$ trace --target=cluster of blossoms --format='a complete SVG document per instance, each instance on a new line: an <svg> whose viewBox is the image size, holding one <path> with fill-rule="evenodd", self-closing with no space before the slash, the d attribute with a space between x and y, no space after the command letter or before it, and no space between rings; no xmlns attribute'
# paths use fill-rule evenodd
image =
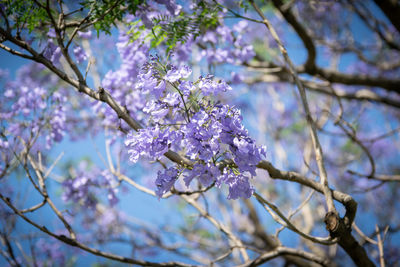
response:
<svg viewBox="0 0 400 267"><path fill-rule="evenodd" d="M126 214L119 210L115 207L107 207L99 205L96 209L91 210L84 213L82 220L82 226L89 231L79 237L86 242L93 242L93 238L100 243L105 242L111 238L121 238L127 218Z"/></svg>
<svg viewBox="0 0 400 267"><path fill-rule="evenodd" d="M205 33L201 40L206 45L206 49L202 50L200 56L206 58L210 64L235 63L239 64L245 62L246 62L255 56L253 46L246 41L243 35L245 32L248 25L247 21L242 20L238 24L234 25L232 29L224 25L222 25L216 28L215 31L209 31Z"/></svg>
<svg viewBox="0 0 400 267"><path fill-rule="evenodd" d="M143 109L143 104L145 101L139 91L135 90L136 78L139 73L140 66L146 62L148 56L148 52L150 48L149 44L144 43L142 38L140 38L135 41L131 42L131 38L129 34L121 31L116 46L122 62L119 68L114 71L108 71L102 81L102 87L110 93L116 101L122 105L127 107L128 111L136 116L139 110ZM96 102L93 107L95 113L104 115L103 125L114 125L118 124L119 120L114 111L109 107L100 102Z"/></svg>
<svg viewBox="0 0 400 267"><path fill-rule="evenodd" d="M248 61L255 56L253 46L246 41L244 35L249 24L243 20L231 28L226 26L222 23L217 27L206 31L201 38L194 40L194 36L189 36L185 42L179 43L174 51L180 61L187 61L193 53L192 48L195 43L202 43L199 47L200 52L197 56L196 60L206 59L209 64L237 63L238 64ZM178 15L181 11L190 13L198 11L201 7L193 1L186 9L179 5L173 0L156 0L155 2L166 6L165 12L160 11L160 8L155 5L155 3L149 2L138 10L138 15L145 26L149 29L154 26L153 19L165 17L173 17ZM219 21L223 21L222 16ZM163 23L162 18L160 23Z"/></svg>
<svg viewBox="0 0 400 267"><path fill-rule="evenodd" d="M116 194L118 191L117 185L118 183L112 174L108 170L102 171L95 169L88 170L87 162L83 161L79 165L74 178L66 179L63 183L63 190L64 188L62 198L65 202L70 201L74 203L80 203L87 207L94 209L99 200L96 196L97 196L98 191L104 188L108 191L107 198L111 206L115 205L118 201Z"/></svg>
<svg viewBox="0 0 400 267"><path fill-rule="evenodd" d="M58 242L49 242L49 240L46 240L42 238L41 238L36 242L35 247L38 248L37 255L38 253L39 258L37 261L37 265L41 267L57 264L57 266L64 266L66 263L66 256L60 243Z"/></svg>
<svg viewBox="0 0 400 267"><path fill-rule="evenodd" d="M150 124L147 128L141 129L136 133L129 133L125 142L132 162L136 163L141 155L156 160L171 148L193 162L193 166L174 166L158 172L156 183L157 189L156 193L160 197L165 193L170 190L179 176L183 176L184 182L188 187L195 177L202 185L209 186L214 183L218 187L224 184L229 186L229 199L248 198L252 195L253 189L249 182L249 175L254 177L257 165L265 154L265 149L258 147L253 139L249 137L248 132L243 126L240 111L234 107L214 102L210 96L231 90L230 86L223 81L215 81L212 76L200 77L197 81L193 82L186 80L191 74L191 70L186 66L177 67L170 65L164 66L160 63L158 58L153 58L150 62L144 65L138 77L137 87L150 97L143 111L150 116Z"/></svg>
<svg viewBox="0 0 400 267"><path fill-rule="evenodd" d="M150 89L153 93L162 92L165 85L165 80L145 79L154 75L150 72L146 73L139 73L140 67L146 63L151 49L151 45L146 38L153 33L154 19L166 17L175 17L185 10L173 0L159 0L147 2L139 7L135 16L131 15L126 16L125 20L131 29L121 31L116 45L122 64L115 70L108 71L102 81L102 87L110 93L116 101L126 108L139 122L143 119L141 112L147 99L142 93ZM255 55L253 48L244 38L247 26L246 22L240 22L231 29L222 24L214 29L208 29L204 38L195 40L190 35L184 43L178 42L173 52L172 60L176 62L187 62L193 53L192 49L196 43L202 43L198 48L200 52L195 60L200 60L204 57L210 64L237 63L248 61ZM95 102L93 107L95 114L103 114L102 124L107 125L117 125L121 123L113 110L102 102ZM186 73L182 73L183 77L177 77L178 70L171 70L166 79L170 82L174 82L174 79L185 78ZM191 89L191 83L184 82L180 88L184 94ZM191 11L198 9L196 5L192 3L189 8ZM166 48L161 44L158 48L162 50ZM204 88L215 89L205 84ZM166 108L158 111L167 112ZM79 33L82 38L87 35ZM208 92L213 95L213 90ZM82 58L76 54L76 58ZM209 79L202 81L207 83ZM235 75L236 81L239 76ZM136 89L141 88L142 92ZM156 113L157 109L152 111Z"/></svg>
<svg viewBox="0 0 400 267"><path fill-rule="evenodd" d="M43 56L49 60L54 64L58 64L62 54L61 52L61 48L56 44L54 39L57 37L54 28L52 28L47 32L47 37L48 37L46 45L43 51ZM88 59L88 57L84 50L78 45L75 44L75 46L73 50L73 53L78 64ZM78 36L83 39L87 39L91 38L91 31L87 32L78 32Z"/></svg>
<svg viewBox="0 0 400 267"><path fill-rule="evenodd" d="M141 20L137 25L146 25L149 29L144 29L137 38L133 40L132 35L129 31L121 31L116 46L122 62L117 70L107 72L102 82L102 87L110 93L116 101L127 108L130 113L135 116L137 120L141 120L140 112L144 107L145 99L140 91L136 90L137 86L140 67L145 64L148 58L150 49L150 44L145 39L148 34L151 33L152 19L163 14L176 16L182 7L178 5L172 0L159 0L154 2L150 1L139 7L136 16L128 15L125 19L128 24L136 20L139 16ZM111 108L99 102L94 104L93 108L95 113L103 114L105 118L102 123L105 125L114 125L119 123L119 119ZM166 9L164 13L156 4L164 5Z"/></svg>
<svg viewBox="0 0 400 267"><path fill-rule="evenodd" d="M4 119L6 131L2 133L4 137L21 137L27 142L29 138L36 135L41 131L45 137L46 147L48 150L54 142L60 142L65 134L66 126L66 109L65 105L68 98L57 91L51 94L49 94L47 89L37 82L33 83L26 76L23 81L18 79L18 82L6 82L4 96L7 101L5 105L0 108L0 118ZM0 140L0 148L7 148L10 144L10 140ZM31 68L36 65L32 65Z"/></svg>

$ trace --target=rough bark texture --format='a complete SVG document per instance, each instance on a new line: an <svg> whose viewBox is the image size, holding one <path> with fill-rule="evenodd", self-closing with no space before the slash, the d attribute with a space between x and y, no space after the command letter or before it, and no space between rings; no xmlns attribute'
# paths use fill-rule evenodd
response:
<svg viewBox="0 0 400 267"><path fill-rule="evenodd" d="M325 217L325 222L327 230L329 231L332 237L339 239L338 243L346 252L352 259L355 264L360 267L371 267L375 265L369 258L365 250L356 240L351 233L351 226L347 224L345 219L339 217L336 213L328 212Z"/></svg>

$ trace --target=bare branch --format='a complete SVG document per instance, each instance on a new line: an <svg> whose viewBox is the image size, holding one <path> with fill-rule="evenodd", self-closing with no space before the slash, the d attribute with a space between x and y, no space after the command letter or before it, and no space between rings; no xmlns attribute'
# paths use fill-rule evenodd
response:
<svg viewBox="0 0 400 267"><path fill-rule="evenodd" d="M270 260L280 256L287 255L297 256L310 261L315 262L323 266L329 266L329 260L320 257L314 254L304 251L296 249L285 247L278 247L271 252L267 252L260 256L254 260L239 266L242 267L253 266L257 266L262 264Z"/></svg>
<svg viewBox="0 0 400 267"><path fill-rule="evenodd" d="M286 50L281 41L275 30L267 19L262 12L254 2L253 0L249 0L251 4L262 19L265 25L270 32L272 36L277 44L289 68L289 71L295 82L299 91L306 116L307 121L310 128L311 140L312 140L319 172L320 177L329 212L337 214L337 212L333 202L331 191L329 189L327 174L324 163L322 148L319 141L315 124L313 120L310 112L307 98L306 93L302 84L298 76L295 68L291 60L288 55Z"/></svg>
<svg viewBox="0 0 400 267"><path fill-rule="evenodd" d="M173 262L159 263L146 261L138 260L117 255L106 252L93 248L89 247L82 243L63 235L58 235L48 230L45 226L41 226L32 220L27 217L22 213L11 203L9 198L7 198L0 193L0 199L18 215L24 220L39 230L71 246L77 247L92 254L113 260L121 262L134 264L142 266L158 266L163 267L172 266L170 267L177 266L181 266L183 267L192 266L194 265L183 264L185 263Z"/></svg>

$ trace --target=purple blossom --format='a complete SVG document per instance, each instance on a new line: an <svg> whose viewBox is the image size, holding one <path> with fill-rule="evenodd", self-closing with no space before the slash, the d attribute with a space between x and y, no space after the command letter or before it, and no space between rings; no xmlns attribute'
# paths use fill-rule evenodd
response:
<svg viewBox="0 0 400 267"><path fill-rule="evenodd" d="M238 167L241 172L249 171L251 175L255 176L256 165L262 160L262 155L266 156L265 147L258 148L254 140L247 136L245 137L238 137L236 136L233 140L233 145L230 146L230 150L234 155L234 161Z"/></svg>
<svg viewBox="0 0 400 267"><path fill-rule="evenodd" d="M138 77L138 81L136 85L136 88L142 90L143 93L150 93L154 94L157 98L162 96L163 93L165 89L165 82L161 81L158 80L156 76L158 74L152 69L154 68L143 68L139 74Z"/></svg>
<svg viewBox="0 0 400 267"><path fill-rule="evenodd" d="M209 64L238 63L246 62L256 55L255 54L253 47L245 38L243 34L246 34L247 23L242 21L233 27L233 30L226 26L220 26L213 30L206 31L202 37L202 41L206 44L200 52L200 56L197 60L201 60L201 57L205 57Z"/></svg>
<svg viewBox="0 0 400 267"><path fill-rule="evenodd" d="M9 142L6 140L0 139L0 147L1 151L3 149L7 149L9 146Z"/></svg>
<svg viewBox="0 0 400 267"><path fill-rule="evenodd" d="M64 190L62 197L63 201L67 202L68 201L72 201L78 204L81 200L83 205L90 208L94 208L97 201L89 194L89 186L94 185L94 181L90 175L88 178L87 174L81 173L73 179L68 179L63 182L63 186Z"/></svg>
<svg viewBox="0 0 400 267"><path fill-rule="evenodd" d="M132 162L136 163L142 155L154 159L158 159L172 147L178 151L184 151L184 156L195 162L192 169L184 171L184 181L187 187L195 177L204 186L209 186L215 181L228 184L230 191L229 198L248 197L253 193L247 175L255 176L255 168L265 154L265 149L257 146L254 140L250 138L242 123L242 118L238 109L227 105L214 105L212 101L208 100L210 96L232 89L225 81L214 81L212 76L201 77L194 83L182 80L190 75L191 70L184 66L179 68L171 65L167 66L168 70L165 75L159 73L158 60L154 60L144 66L138 76L139 81L138 85L147 93L154 92L154 88L160 80L164 79L173 85L164 88L156 100L150 99L142 111L150 115L155 126L150 126L140 130L136 133L129 133L125 142ZM170 189L177 178L177 169L171 168L163 173L159 172L156 184L158 189L157 195L160 196ZM235 166L229 166L235 170L225 169L222 177L217 163L225 159L231 160ZM172 93L166 90L175 90ZM202 94L197 94L197 90Z"/></svg>
<svg viewBox="0 0 400 267"><path fill-rule="evenodd" d="M167 169L163 171L158 171L158 173L157 178L155 183L157 187L156 194L158 198L162 197L164 193L168 192L174 184L177 179L178 174L178 170L172 167Z"/></svg>
<svg viewBox="0 0 400 267"><path fill-rule="evenodd" d="M165 6L170 14L175 16L179 14L183 6L177 5L175 0L155 0L157 3L165 5Z"/></svg>
<svg viewBox="0 0 400 267"><path fill-rule="evenodd" d="M78 33L77 33L80 38L86 39L90 39L92 36L92 31L82 32L83 31L78 31Z"/></svg>
<svg viewBox="0 0 400 267"><path fill-rule="evenodd" d="M198 86L199 86L200 89L205 96L212 94L213 95L219 94L219 93L228 91L233 89L224 81L215 82L214 80L213 80L211 75L210 75L201 79Z"/></svg>
<svg viewBox="0 0 400 267"><path fill-rule="evenodd" d="M252 45L245 45L241 47L234 50L234 56L238 62L246 62L248 61L255 56L255 53Z"/></svg>
<svg viewBox="0 0 400 267"><path fill-rule="evenodd" d="M254 192L254 188L250 185L248 177L245 176L241 174L236 174L230 170L224 169L224 171L223 175L219 176L216 183L216 184L219 188L223 182L229 186L229 190L228 199L236 199L240 197L245 198L250 198L251 196Z"/></svg>
<svg viewBox="0 0 400 267"><path fill-rule="evenodd" d="M47 34L48 37L52 38L56 38L56 33L54 28L50 28Z"/></svg>
<svg viewBox="0 0 400 267"><path fill-rule="evenodd" d="M197 158L206 161L210 160L214 156L220 151L220 144L218 139L222 130L222 125L203 110L201 110L192 117L191 121L184 126L183 126L181 131L184 135L183 144L186 148L188 157L193 160Z"/></svg>
<svg viewBox="0 0 400 267"><path fill-rule="evenodd" d="M183 81L179 84L178 88L182 93L183 95L188 96L192 91L196 90L196 88L193 83L194 82L188 81Z"/></svg>
<svg viewBox="0 0 400 267"><path fill-rule="evenodd" d="M167 104L159 100L156 101L152 100L148 102L147 103L143 110L146 113L150 114L155 122L159 122L162 119L167 115L169 111L168 106Z"/></svg>
<svg viewBox="0 0 400 267"><path fill-rule="evenodd" d="M202 41L205 42L209 42L215 44L216 44L218 40L215 32L211 31L209 31L205 33L202 37Z"/></svg>
<svg viewBox="0 0 400 267"><path fill-rule="evenodd" d="M203 186L210 186L216 179L220 174L220 172L218 168L214 165L210 163L206 163L208 164L198 164L194 165L192 170L190 170L186 171L184 178L185 185L188 187L193 179L196 178L200 181Z"/></svg>
<svg viewBox="0 0 400 267"><path fill-rule="evenodd" d="M186 78L189 77L192 72L192 70L187 66L185 65L179 68L172 66L171 67L167 72L167 73L164 78L171 83L173 83L177 81L182 78Z"/></svg>
<svg viewBox="0 0 400 267"><path fill-rule="evenodd" d="M240 83L244 80L243 76L238 73L234 72L232 72L231 75L231 82L234 84L236 84Z"/></svg>
<svg viewBox="0 0 400 267"><path fill-rule="evenodd" d="M146 95L142 93L153 93L158 96L162 95L165 86L165 82L160 82L157 87L157 79L152 79L152 72L147 76L148 70L142 67L146 62L148 57L149 45L143 42L142 37L132 42L129 35L121 31L116 46L122 62L121 66L115 71L108 71L102 81L102 85L113 97L118 103L127 107L128 111L132 114L138 114L138 119L140 119L138 111L144 109ZM103 123L105 125L114 125L119 122L118 116L115 113L111 108L101 103L97 103L93 105L94 111L105 116ZM152 81L148 81L151 77Z"/></svg>
<svg viewBox="0 0 400 267"><path fill-rule="evenodd" d="M88 59L88 57L84 50L79 46L75 46L75 48L73 50L74 55L78 64Z"/></svg>
<svg viewBox="0 0 400 267"><path fill-rule="evenodd" d="M170 69L165 76L165 80L170 81L168 82L173 83L175 82L181 78L181 75L179 71L176 67L174 67Z"/></svg>
<svg viewBox="0 0 400 267"><path fill-rule="evenodd" d="M5 97L10 98L14 97L15 95L14 91L11 89L7 89L4 94Z"/></svg>
<svg viewBox="0 0 400 267"><path fill-rule="evenodd" d="M45 240L41 238L37 241L35 246L38 250L39 251L38 255L43 256L45 256L46 260L45 261L41 260L38 261L40 267L41 266L48 266L48 264L52 264L50 265L56 264L60 266L64 266L66 262L66 257L61 246L59 242L49 242L49 240Z"/></svg>
<svg viewBox="0 0 400 267"><path fill-rule="evenodd" d="M174 107L179 106L180 101L180 97L178 93L168 93L166 97L163 100L163 102L169 105L170 107Z"/></svg>
<svg viewBox="0 0 400 267"><path fill-rule="evenodd" d="M62 196L63 201L67 202L69 201L80 204L91 209L94 209L99 200L99 196L103 193L102 189L107 188L106 198L111 206L115 205L119 201L116 195L119 192L117 187L118 183L112 174L108 170L102 171L98 169L88 168L87 162L83 162L79 165L74 177L67 179L62 183L64 190Z"/></svg>
<svg viewBox="0 0 400 267"><path fill-rule="evenodd" d="M174 142L176 143L180 141L181 137L178 133L169 129L162 129L157 126L144 129L140 129L138 133L129 133L125 142L125 145L129 147L128 153L130 154L130 159L133 163L137 162L140 156L146 156L155 159L159 158L168 151L170 145Z"/></svg>
<svg viewBox="0 0 400 267"><path fill-rule="evenodd" d="M45 48L42 53L44 54L42 55L53 63L53 64L57 64L58 63L61 56L61 48L54 44L53 40L51 39L49 39Z"/></svg>
<svg viewBox="0 0 400 267"><path fill-rule="evenodd" d="M248 22L246 20L242 20L240 21L233 26L233 30L239 33L242 33L248 26Z"/></svg>
<svg viewBox="0 0 400 267"><path fill-rule="evenodd" d="M182 44L183 43L179 43L177 44L175 50L174 48L174 53L177 57L177 60L180 62L185 62L189 61L192 54L192 48L194 44L193 38L189 38L189 40Z"/></svg>
<svg viewBox="0 0 400 267"><path fill-rule="evenodd" d="M118 187L117 189L118 183L114 176L107 170L106 170L101 173L101 174L104 179L103 179L101 183L103 186L108 188L108 192L107 197L108 200L110 205L112 206L116 205L119 201L118 197L117 199Z"/></svg>

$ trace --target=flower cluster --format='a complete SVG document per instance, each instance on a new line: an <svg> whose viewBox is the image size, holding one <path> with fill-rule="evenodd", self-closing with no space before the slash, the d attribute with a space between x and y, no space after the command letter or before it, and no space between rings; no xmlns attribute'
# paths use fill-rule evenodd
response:
<svg viewBox="0 0 400 267"><path fill-rule="evenodd" d="M38 250L38 256L40 257L37 262L39 267L40 266L47 266L51 265L64 266L66 262L66 257L65 252L61 246L62 245L58 242L54 242L53 240L46 240L42 238L41 238L36 242L35 246Z"/></svg>
<svg viewBox="0 0 400 267"><path fill-rule="evenodd" d="M8 106L4 105L4 110L0 108L0 118L7 120L8 127L5 135L20 136L24 138L32 133L36 134L40 131L45 131L46 148L49 150L54 141L59 143L63 138L66 128L66 109L65 105L67 98L57 91L49 95L45 88L40 86L35 87L29 88L26 83L18 83L14 84L9 84L3 95L12 105ZM15 118L19 118L17 121Z"/></svg>
<svg viewBox="0 0 400 267"><path fill-rule="evenodd" d="M136 133L129 133L125 142L132 162L136 163L141 156L145 156L154 160L159 158L171 148L179 152L193 162L192 166L181 166L171 167L159 172L156 181L157 190L156 192L159 197L171 189L178 177L182 174L185 183L188 188L193 179L197 179L203 186L209 186L215 183L218 187L225 183L229 188L228 199L247 198L252 195L253 189L249 181L248 175L254 176L257 165L265 154L265 149L258 147L242 124L242 118L239 110L232 106L215 103L211 96L231 90L230 86L224 81L217 81L211 76L201 77L195 82L184 80L191 75L191 70L186 66L179 67L170 65L165 66L160 63L158 58L152 58L150 62L144 66L138 76L137 87L145 94L149 95L149 101L143 110L150 116L150 125Z"/></svg>
<svg viewBox="0 0 400 267"><path fill-rule="evenodd" d="M53 39L56 38L56 34L54 29L52 28L48 31L47 36L48 37L47 43L43 51L43 53L44 57L51 61L53 64L57 64L59 62L61 55L61 48L57 45L55 44Z"/></svg>
<svg viewBox="0 0 400 267"><path fill-rule="evenodd" d="M84 50L79 46L75 46L75 49L74 47L73 51L76 61L78 64L88 59L88 57Z"/></svg>
<svg viewBox="0 0 400 267"><path fill-rule="evenodd" d="M224 63L242 63L248 61L255 56L255 53L252 45L247 43L243 34L245 33L248 25L246 21L242 20L232 28L232 29L224 25L222 25L216 28L215 31L210 31L206 32L202 38L202 42L206 44L206 48L201 51L201 57L206 58L208 62L213 64Z"/></svg>
<svg viewBox="0 0 400 267"><path fill-rule="evenodd" d="M135 90L140 67L142 65L146 62L148 55L149 45L143 42L143 38L139 38L135 41L131 42L131 36L125 32L121 32L116 46L119 54L122 61L120 67L114 71L111 70L107 72L102 82L102 87L108 91L118 103L126 107L131 114L138 114L138 111L142 109L144 101L143 97L138 90ZM100 102L96 102L93 107L94 113L101 114L105 117L103 120L103 125L113 125L118 124L119 120L114 111L108 106Z"/></svg>
<svg viewBox="0 0 400 267"><path fill-rule="evenodd" d="M118 190L116 187L117 182L113 176L109 171L101 171L97 169L92 169L88 171L86 162L82 162L79 166L75 173L75 177L67 179L63 182L63 189L64 189L62 197L63 201L70 201L76 203L80 203L84 206L89 208L94 209L99 200L96 196L98 191L104 188L108 191L107 198L111 206L115 205L118 201L116 194Z"/></svg>

